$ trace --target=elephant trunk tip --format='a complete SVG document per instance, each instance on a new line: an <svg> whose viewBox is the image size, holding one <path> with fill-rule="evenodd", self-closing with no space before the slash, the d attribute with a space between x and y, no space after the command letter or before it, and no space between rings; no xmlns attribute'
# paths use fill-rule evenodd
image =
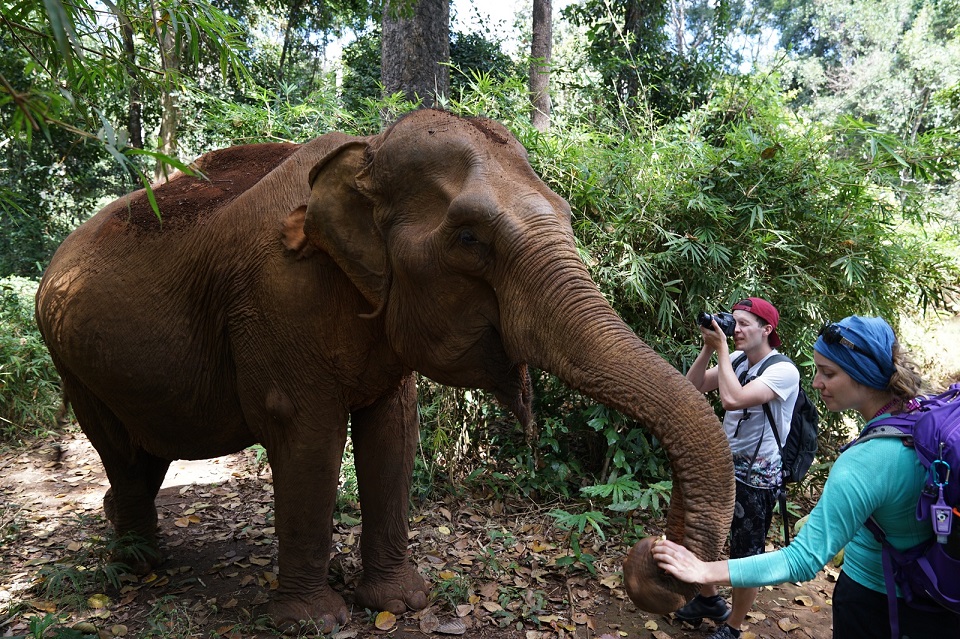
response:
<svg viewBox="0 0 960 639"><path fill-rule="evenodd" d="M625 558L623 564L624 586L631 601L640 609L650 613L665 615L676 611L696 595L699 591L699 585L682 583L658 568L651 552L655 537L647 537L634 545Z"/></svg>

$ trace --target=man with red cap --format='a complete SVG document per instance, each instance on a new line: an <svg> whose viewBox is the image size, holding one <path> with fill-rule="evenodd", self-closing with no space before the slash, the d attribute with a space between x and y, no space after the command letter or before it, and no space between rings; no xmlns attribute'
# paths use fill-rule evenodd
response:
<svg viewBox="0 0 960 639"><path fill-rule="evenodd" d="M736 350L730 354L726 335L714 320L710 328L700 327L704 342L700 353L685 376L702 392L718 390L725 413L723 424L733 454L736 483L736 504L731 528L730 559L762 554L781 483L781 452L771 428L777 428L780 442L785 442L789 431L793 409L799 392L799 370L789 361L776 361L757 375L764 361L776 353L781 341L776 330L780 314L773 305L758 296L738 301L731 309L736 325L732 336ZM716 586L704 585L700 594L675 613L679 619L697 623L705 617L719 623L717 630L707 639L737 639L740 635L740 627L757 597L757 588L732 588L732 608L719 596ZM763 404L768 405L777 424L768 424ZM716 365L708 369L713 353L717 355Z"/></svg>

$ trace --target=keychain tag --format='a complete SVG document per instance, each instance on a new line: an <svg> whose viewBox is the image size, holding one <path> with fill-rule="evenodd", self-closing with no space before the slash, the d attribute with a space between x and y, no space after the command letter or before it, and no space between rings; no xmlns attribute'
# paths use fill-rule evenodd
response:
<svg viewBox="0 0 960 639"><path fill-rule="evenodd" d="M944 502L942 484L939 488L939 495L938 500L935 504L931 506L931 514L933 529L937 538L937 542L941 544L946 544L952 527L952 508Z"/></svg>

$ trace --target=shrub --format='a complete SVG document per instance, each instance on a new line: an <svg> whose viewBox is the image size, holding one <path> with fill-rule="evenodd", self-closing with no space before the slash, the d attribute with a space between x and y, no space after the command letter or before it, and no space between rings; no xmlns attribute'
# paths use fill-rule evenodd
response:
<svg viewBox="0 0 960 639"><path fill-rule="evenodd" d="M34 299L38 282L24 278L12 276L0 280L0 438L6 441L14 441L45 430L52 424L61 402L60 380L34 321Z"/></svg>

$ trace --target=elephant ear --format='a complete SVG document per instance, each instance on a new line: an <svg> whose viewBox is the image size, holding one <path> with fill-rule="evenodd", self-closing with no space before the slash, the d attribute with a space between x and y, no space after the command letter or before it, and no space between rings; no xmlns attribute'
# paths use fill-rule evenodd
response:
<svg viewBox="0 0 960 639"><path fill-rule="evenodd" d="M296 254L298 259L308 258L316 252L316 248L310 244L304 232L304 223L307 207L301 206L288 215L284 221L281 231L283 243L286 248Z"/></svg>
<svg viewBox="0 0 960 639"><path fill-rule="evenodd" d="M388 279L388 264L384 240L374 220L374 203L359 190L357 181L365 166L366 142L353 141L339 147L319 161L310 173L311 195L307 205L303 227L307 241L328 254L374 307L380 309L384 302Z"/></svg>

